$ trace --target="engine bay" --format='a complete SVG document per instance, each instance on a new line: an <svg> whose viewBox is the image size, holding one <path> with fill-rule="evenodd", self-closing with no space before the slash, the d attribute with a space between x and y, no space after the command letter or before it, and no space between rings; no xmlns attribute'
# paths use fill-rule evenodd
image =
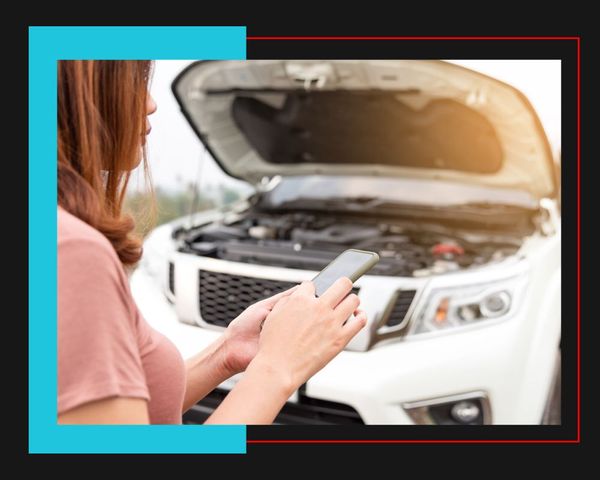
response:
<svg viewBox="0 0 600 480"><path fill-rule="evenodd" d="M523 240L523 234L490 231L481 228L459 229L432 222L396 219L375 219L370 217L308 212L292 212L275 214L251 209L246 212L227 214L221 221L204 224L179 233L180 251L215 258L245 263L303 269L320 270L345 249L353 248L377 252L380 257L379 263L370 271L370 275L380 275L420 277L466 269L501 261L517 252Z"/></svg>

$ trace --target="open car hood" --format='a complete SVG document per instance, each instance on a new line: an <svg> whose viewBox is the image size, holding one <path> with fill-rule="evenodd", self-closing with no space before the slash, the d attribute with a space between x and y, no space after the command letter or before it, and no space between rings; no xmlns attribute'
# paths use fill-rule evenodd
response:
<svg viewBox="0 0 600 480"><path fill-rule="evenodd" d="M441 180L524 190L536 198L554 196L556 189L553 162L547 139L537 116L527 99L516 89L495 79L444 61L416 60L249 60L245 61L202 61L191 64L172 83L173 92L187 120L224 171L234 177L258 184L264 177L316 174L329 175L360 175Z"/></svg>

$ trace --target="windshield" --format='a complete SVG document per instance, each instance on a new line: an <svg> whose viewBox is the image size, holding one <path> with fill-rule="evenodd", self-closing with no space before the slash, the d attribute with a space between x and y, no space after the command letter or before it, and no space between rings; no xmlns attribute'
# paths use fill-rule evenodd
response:
<svg viewBox="0 0 600 480"><path fill-rule="evenodd" d="M415 179L382 178L358 176L347 176L314 175L283 178L274 188L261 196L260 203L265 208L277 208L304 200L314 201L335 199L364 200L376 199L393 203L437 207L472 204L509 205L533 209L537 207L535 199L529 194L521 190L474 186L451 182Z"/></svg>

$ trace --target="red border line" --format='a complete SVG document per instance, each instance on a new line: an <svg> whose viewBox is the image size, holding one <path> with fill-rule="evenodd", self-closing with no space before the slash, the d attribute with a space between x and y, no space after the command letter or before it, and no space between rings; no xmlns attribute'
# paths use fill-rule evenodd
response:
<svg viewBox="0 0 600 480"><path fill-rule="evenodd" d="M503 440L489 440L487 439L477 440L410 440L405 440L247 440L246 444L273 444L277 443L284 444L401 444L434 443L442 444L457 443L463 444L496 443L514 444L519 443L541 443L564 444L579 443L579 440L570 439L566 440Z"/></svg>
<svg viewBox="0 0 600 480"><path fill-rule="evenodd" d="M247 440L247 444L268 444L272 443L289 444L355 444L362 443L366 444L403 443L531 443L581 443L581 378L580 374L581 364L581 329L580 325L581 317L580 303L581 287L581 250L580 246L581 238L581 221L580 217L581 204L580 200L581 122L581 36L575 36L247 36L247 41L260 40L562 40L575 40L577 45L577 435L576 439L554 440L462 440Z"/></svg>
<svg viewBox="0 0 600 480"><path fill-rule="evenodd" d="M467 36L247 36L247 40L576 40L579 42L579 36L485 36L475 36L471 37Z"/></svg>
<svg viewBox="0 0 600 480"><path fill-rule="evenodd" d="M580 320L581 316L580 307L580 283L581 273L580 268L581 264L580 253L580 231L581 233L580 224L580 155L581 151L580 146L581 131L580 124L581 115L580 111L581 103L580 97L581 83L580 38L577 38L577 441L580 441L580 431L581 427L580 408L581 403L580 366L581 355L580 344Z"/></svg>

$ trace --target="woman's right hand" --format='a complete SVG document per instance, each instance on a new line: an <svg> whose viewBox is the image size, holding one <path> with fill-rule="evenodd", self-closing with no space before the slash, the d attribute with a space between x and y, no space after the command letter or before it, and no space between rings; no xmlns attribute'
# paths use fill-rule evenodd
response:
<svg viewBox="0 0 600 480"><path fill-rule="evenodd" d="M367 318L364 312L356 309L360 303L358 296L351 293L352 283L350 279L343 277L335 282L320 298L315 297L315 287L311 281L304 282L290 295L280 300L265 319L260 337L258 352L253 362L255 367L266 366L270 372L276 373L289 388L291 393L334 358L366 324ZM347 318L354 313L354 318Z"/></svg>

